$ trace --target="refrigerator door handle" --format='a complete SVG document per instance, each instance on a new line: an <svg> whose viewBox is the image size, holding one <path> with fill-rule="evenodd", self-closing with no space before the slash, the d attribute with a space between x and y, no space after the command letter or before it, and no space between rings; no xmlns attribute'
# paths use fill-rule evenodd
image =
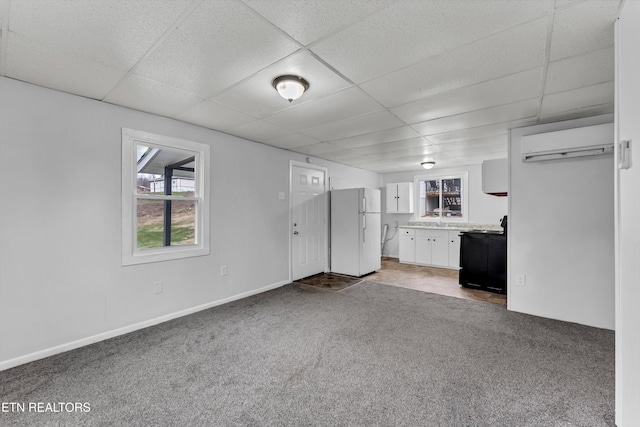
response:
<svg viewBox="0 0 640 427"><path fill-rule="evenodd" d="M362 211L363 213L366 212L367 208L366 197L363 197L362 201L363 203L362 207Z"/></svg>
<svg viewBox="0 0 640 427"><path fill-rule="evenodd" d="M362 219L363 223L363 230L366 230L366 216L365 214L361 215L364 217ZM365 242L365 238L366 234L367 233L363 232L363 242Z"/></svg>

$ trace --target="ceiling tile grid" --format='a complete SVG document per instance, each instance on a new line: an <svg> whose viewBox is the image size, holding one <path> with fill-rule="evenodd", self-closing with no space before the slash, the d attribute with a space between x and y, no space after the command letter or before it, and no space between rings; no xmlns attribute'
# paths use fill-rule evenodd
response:
<svg viewBox="0 0 640 427"><path fill-rule="evenodd" d="M491 0L479 1L457 0L99 0L4 0L1 13L0 75L83 96L173 118L270 145L382 173L419 170L420 161L435 160L438 167L472 164L507 154L505 140L509 128L613 112L613 27L621 0ZM273 78L285 74L301 75L310 82L310 89L292 104L278 96L272 85Z"/></svg>
<svg viewBox="0 0 640 427"><path fill-rule="evenodd" d="M206 98L219 92L299 49L299 45L251 12L247 7L234 0L204 1L152 54L136 67L135 72L140 75Z"/></svg>
<svg viewBox="0 0 640 427"><path fill-rule="evenodd" d="M545 17L474 42L459 48L450 50L428 59L416 63L408 67L361 84L362 88L387 107L394 107L432 95L487 81L544 65L548 21Z"/></svg>

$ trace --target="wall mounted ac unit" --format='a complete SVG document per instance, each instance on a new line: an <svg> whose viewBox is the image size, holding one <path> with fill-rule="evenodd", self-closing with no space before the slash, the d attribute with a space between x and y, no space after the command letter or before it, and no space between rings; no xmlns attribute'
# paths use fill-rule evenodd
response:
<svg viewBox="0 0 640 427"><path fill-rule="evenodd" d="M522 136L521 140L522 156L522 162L528 162L569 158L576 157L598 155L612 153L614 144L614 128L613 123L604 124L537 134Z"/></svg>

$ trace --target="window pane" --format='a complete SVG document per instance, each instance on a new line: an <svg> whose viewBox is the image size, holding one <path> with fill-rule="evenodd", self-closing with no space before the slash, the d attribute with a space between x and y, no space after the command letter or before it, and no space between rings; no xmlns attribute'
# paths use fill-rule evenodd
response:
<svg viewBox="0 0 640 427"><path fill-rule="evenodd" d="M454 179L446 179L442 181L443 211L443 216L446 217L462 218L461 189L461 180L459 177Z"/></svg>
<svg viewBox="0 0 640 427"><path fill-rule="evenodd" d="M149 147L138 144L136 148L137 158L137 194L149 194L183 196L195 196L195 153L185 150ZM165 187L166 182L170 184Z"/></svg>
<svg viewBox="0 0 640 427"><path fill-rule="evenodd" d="M138 199L137 204L137 245L138 249L158 248L163 247L164 225L164 201Z"/></svg>
<svg viewBox="0 0 640 427"><path fill-rule="evenodd" d="M421 208L422 216L429 218L434 217L436 218L440 216L440 180L427 180L421 182L421 197L424 189L424 199L420 202L424 204Z"/></svg>
<svg viewBox="0 0 640 427"><path fill-rule="evenodd" d="M172 201L171 228L171 245L188 245L195 244L195 224L196 202L187 200L179 200L177 201Z"/></svg>
<svg viewBox="0 0 640 427"><path fill-rule="evenodd" d="M165 200L157 200L139 199L137 203L137 245L138 249L145 249L160 248L164 246L164 229ZM195 244L195 228L196 202L189 200L175 200L169 201L171 212L171 230L169 238L172 246L187 245Z"/></svg>

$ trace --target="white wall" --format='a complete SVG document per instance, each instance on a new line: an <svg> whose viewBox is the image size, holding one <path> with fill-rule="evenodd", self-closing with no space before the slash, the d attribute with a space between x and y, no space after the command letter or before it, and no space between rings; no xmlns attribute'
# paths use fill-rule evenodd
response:
<svg viewBox="0 0 640 427"><path fill-rule="evenodd" d="M0 77L0 354L0 369L59 352L208 306L281 285L289 281L289 201L278 199L278 192L289 194L289 160L306 161L304 156L181 122L39 87ZM152 264L121 267L121 198L120 191L121 127L206 143L211 146L211 254L207 256ZM329 168L329 177L338 176L345 186L380 187L382 178L377 174L313 158L314 163ZM164 281L164 292L158 296L152 292L155 281ZM228 275L223 278L219 275L221 265L228 265Z"/></svg>
<svg viewBox="0 0 640 427"><path fill-rule="evenodd" d="M502 217L507 214L508 206L507 197L500 197L488 195L482 192L482 170L481 165L470 165L462 167L426 170L419 170L410 172L387 174L383 175L383 184L399 182L414 182L414 176L437 176L450 175L462 172L468 172L468 184L469 188L468 201L468 207L469 223L499 225ZM396 220L399 226L405 225L410 221L414 220L415 216L411 214L387 214L385 202L386 198L386 188L382 188L382 207L383 211L382 218L382 224L389 224L388 237L394 236L385 246L384 256L398 257L398 236L395 229Z"/></svg>
<svg viewBox="0 0 640 427"><path fill-rule="evenodd" d="M627 1L624 5L616 30L616 82L617 140L631 140L632 148L632 165L630 169L618 170L616 174L616 244L616 422L619 427L640 426L640 333L638 327L640 323L640 234L640 194L638 188L640 181L640 59L638 53L638 40L640 40L640 1Z"/></svg>
<svg viewBox="0 0 640 427"><path fill-rule="evenodd" d="M614 324L614 269L613 154L606 155L540 162L522 163L521 158L521 136L611 122L612 115L535 126L510 130L510 165L508 257L508 306L510 310L613 330ZM525 274L525 286L515 286L515 276Z"/></svg>

